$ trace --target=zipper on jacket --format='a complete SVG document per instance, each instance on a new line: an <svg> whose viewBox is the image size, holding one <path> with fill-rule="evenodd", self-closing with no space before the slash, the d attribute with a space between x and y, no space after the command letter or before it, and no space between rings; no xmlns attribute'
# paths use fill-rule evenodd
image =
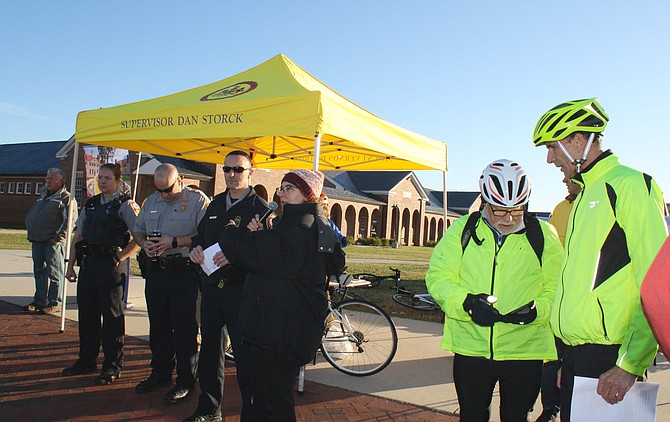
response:
<svg viewBox="0 0 670 422"><path fill-rule="evenodd" d="M501 247L504 240L504 236L500 236L496 241L492 272L491 274L490 295L493 295L495 282L495 275L497 264L497 257ZM494 334L494 325L490 327L489 343L490 347L490 357L489 359L493 360L494 356L493 344Z"/></svg>
<svg viewBox="0 0 670 422"><path fill-rule="evenodd" d="M604 336L605 340L610 341L609 337L608 336L606 327L605 320L604 310L600 301L598 297L597 299L597 302L599 306L601 314L601 322L604 334Z"/></svg>
<svg viewBox="0 0 670 422"><path fill-rule="evenodd" d="M565 338L562 331L561 316L562 318L562 304L565 294L565 285L564 280L565 270L566 266L563 266L561 272L560 280L562 289L561 290L561 296L559 300L558 313L558 329L561 338ZM574 218L573 218L571 227L569 228L571 233L570 240L566 246L565 244L565 260L569 259L570 251L570 246L572 239L572 233L574 233ZM581 202L582 197L581 192L575 200L571 213L573 216L576 215L578 207ZM568 238L566 232L566 239Z"/></svg>

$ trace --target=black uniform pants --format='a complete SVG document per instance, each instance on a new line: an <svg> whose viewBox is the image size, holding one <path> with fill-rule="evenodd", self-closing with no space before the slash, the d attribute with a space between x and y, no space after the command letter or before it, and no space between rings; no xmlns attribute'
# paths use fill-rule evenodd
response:
<svg viewBox="0 0 670 422"><path fill-rule="evenodd" d="M554 361L545 362L543 368L541 390L541 402L543 407L543 411L557 412L560 408L560 390L557 385L558 371L560 369L561 365L563 349L563 344L559 339L555 337L555 343L557 352L558 360Z"/></svg>
<svg viewBox="0 0 670 422"><path fill-rule="evenodd" d="M296 421L293 388L300 366L276 352L260 348L254 345L249 345L252 361L253 391L252 418L253 422L285 422Z"/></svg>
<svg viewBox="0 0 670 422"><path fill-rule="evenodd" d="M540 389L543 360L519 360L497 361L476 357L470 357L457 354L454 357L453 373L460 409L460 421L465 422L489 422L489 409L496 382L499 382L500 400L500 417L503 422L526 422L528 413L534 405Z"/></svg>
<svg viewBox="0 0 670 422"><path fill-rule="evenodd" d="M220 288L215 284L207 284L202 286L201 304L201 334L202 340L198 368L198 373L201 392L197 412L201 414L221 413L224 384L224 365L225 361L224 348L223 328L226 327L233 347L237 376L237 380L241 393L243 404L241 412L241 421L247 421L250 417L252 389L252 376L250 372L250 360L249 345L242 344L239 332L239 307L243 284L239 283L227 283Z"/></svg>
<svg viewBox="0 0 670 422"><path fill-rule="evenodd" d="M560 395L561 406L560 413L562 422L570 421L571 403L575 376L598 378L604 373L613 368L616 364L620 345L608 345L586 344L585 345L573 346L565 345L563 351L563 360L561 368L561 397Z"/></svg>
<svg viewBox="0 0 670 422"><path fill-rule="evenodd" d="M98 256L88 255L79 273L77 289L77 301L78 305L80 346L79 361L82 365L94 365L98 356L101 343L103 348L104 359L102 367L102 371L111 370L119 373L123 364L123 350L125 327L123 301L126 277L125 270L126 266L124 261L118 267L112 255Z"/></svg>
<svg viewBox="0 0 670 422"><path fill-rule="evenodd" d="M176 357L177 386L192 387L195 382L197 356L197 338L196 303L199 276L195 267L186 269L173 271L158 268L146 271L145 295L150 325L150 346L152 353L151 367L153 376L163 379L171 379Z"/></svg>

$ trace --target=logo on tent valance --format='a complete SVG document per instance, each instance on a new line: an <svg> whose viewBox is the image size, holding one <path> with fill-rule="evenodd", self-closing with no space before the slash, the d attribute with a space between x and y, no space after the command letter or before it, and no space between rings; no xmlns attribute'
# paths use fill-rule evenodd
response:
<svg viewBox="0 0 670 422"><path fill-rule="evenodd" d="M254 81L246 81L242 82L239 82L224 88L220 89L201 98L200 101L209 101L220 100L234 97L245 94L255 89L258 85L258 83Z"/></svg>

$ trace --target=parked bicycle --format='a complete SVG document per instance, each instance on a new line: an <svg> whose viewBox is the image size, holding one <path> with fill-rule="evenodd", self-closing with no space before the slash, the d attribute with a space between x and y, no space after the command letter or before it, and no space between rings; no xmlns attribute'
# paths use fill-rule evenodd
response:
<svg viewBox="0 0 670 422"><path fill-rule="evenodd" d="M397 350L398 339L395 326L389 315L377 305L351 292L351 288L369 287L369 281L357 279L350 275L345 275L339 280L329 282L330 298L321 350L324 357L334 368L346 374L356 376L368 376L379 372L389 365Z"/></svg>
<svg viewBox="0 0 670 422"><path fill-rule="evenodd" d="M366 376L376 374L388 366L394 357L397 350L398 340L395 326L389 315L377 305L351 292L351 288L369 287L369 281L355 279L352 275L344 274L339 280L329 282L329 294L328 311L320 350L328 363L336 369L346 374L356 376ZM226 331L225 353L226 359L235 360ZM300 370L298 392L302 394L304 387L304 368Z"/></svg>
<svg viewBox="0 0 670 422"><path fill-rule="evenodd" d="M356 280L363 280L369 282L369 286L367 287L373 288L378 287L382 281L387 280L396 281L400 279L400 270L396 269L390 267L390 271L394 271L394 274L388 275L378 275L370 273L361 273L353 274L353 278Z"/></svg>
<svg viewBox="0 0 670 422"><path fill-rule="evenodd" d="M403 306L422 311L432 311L439 308L437 304L429 293L414 293L400 284L401 278L401 270L389 267L393 274L389 275L377 275L369 273L354 274L354 279L359 280L364 280L370 282L371 287L375 287L385 280L392 280L394 283L390 288L396 291L392 297L395 302Z"/></svg>

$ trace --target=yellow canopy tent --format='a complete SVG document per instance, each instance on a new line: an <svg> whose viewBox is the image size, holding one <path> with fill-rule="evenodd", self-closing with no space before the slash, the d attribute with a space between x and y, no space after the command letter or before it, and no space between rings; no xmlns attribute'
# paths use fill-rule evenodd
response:
<svg viewBox="0 0 670 422"><path fill-rule="evenodd" d="M324 170L447 170L447 148L445 143L430 139L387 122L359 107L323 84L283 55L278 55L264 63L239 74L214 83L163 97L114 107L80 112L77 119L75 139L79 142L180 157L198 161L221 163L228 152L237 149L253 152L256 167L271 169L318 168Z"/></svg>
<svg viewBox="0 0 670 422"><path fill-rule="evenodd" d="M203 162L222 163L228 152L238 149L252 153L255 167L271 169L311 168L329 170L439 170L443 172L444 194L444 217L446 222L446 191L447 145L406 130L383 120L356 105L323 84L283 55L277 55L263 64L221 81L167 96L119 106L80 112L77 118L71 193L75 191L74 183L77 164L77 142L178 157ZM61 317L61 333L64 329L64 311ZM70 217L68 231L72 232L72 221ZM65 252L69 259L69 245ZM65 283L62 297L66 297Z"/></svg>

